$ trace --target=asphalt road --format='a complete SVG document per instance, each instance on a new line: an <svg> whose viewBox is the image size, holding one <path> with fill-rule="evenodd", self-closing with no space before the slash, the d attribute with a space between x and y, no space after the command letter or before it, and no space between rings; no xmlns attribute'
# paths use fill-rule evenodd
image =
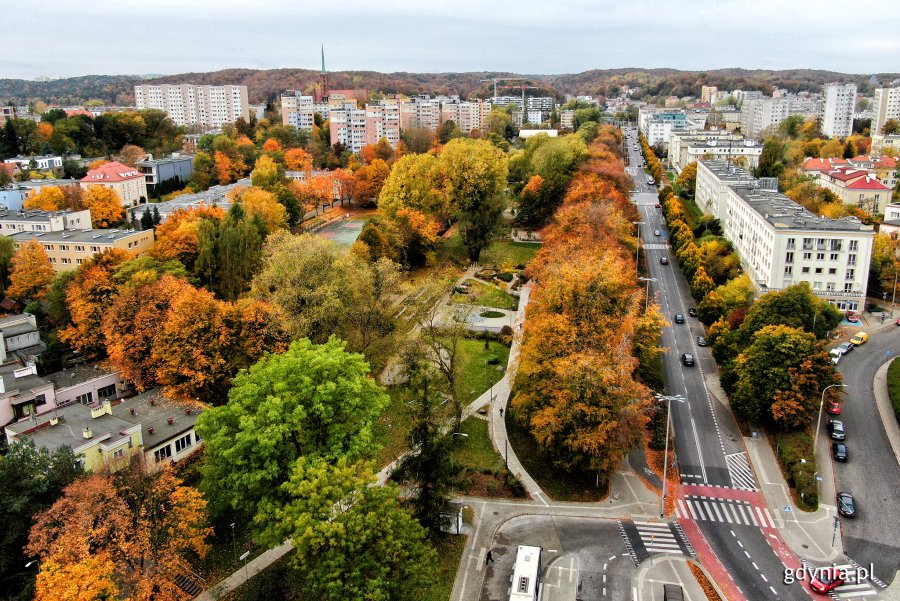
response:
<svg viewBox="0 0 900 601"><path fill-rule="evenodd" d="M852 519L841 518L845 554L863 566L874 565L875 576L888 584L900 568L900 495L897 490L900 479L900 467L887 438L875 402L872 386L875 372L888 359L887 352L900 353L900 326L872 333L868 342L843 357L837 367L847 385L841 418L847 431L846 441L849 451L849 461L845 463L832 462L837 490L851 492L858 504L858 516ZM826 418L823 414L822 434L818 444L831 444L825 429ZM833 499L822 499L827 503L835 503Z"/></svg>

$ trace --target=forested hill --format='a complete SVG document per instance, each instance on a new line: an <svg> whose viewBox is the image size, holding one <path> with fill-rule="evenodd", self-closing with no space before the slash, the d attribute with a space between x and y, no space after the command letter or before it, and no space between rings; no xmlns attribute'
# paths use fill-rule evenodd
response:
<svg viewBox="0 0 900 601"><path fill-rule="evenodd" d="M561 96L565 94L617 95L624 87L637 88L636 98L646 97L699 95L701 85L714 85L722 89L744 89L770 91L777 86L792 91L806 90L819 91L823 84L833 81L855 82L863 93L870 92L879 82L888 83L900 77L899 73L863 75L804 69L775 71L763 70L725 69L705 71L630 68L593 70L575 74L526 76L543 89ZM243 84L248 86L251 102L260 102L287 89L310 90L320 80L318 71L303 69L228 69L214 72L181 74L148 79L138 76L84 76L45 82L11 79L0 79L0 102L27 102L39 100L50 103L75 104L95 99L114 104L129 104L133 102L133 86L137 83L165 83L188 82L206 84ZM464 97L489 95L491 83L481 81L493 78L524 76L501 72L429 73L347 71L328 74L332 89L362 88L385 93L403 93L458 94ZM529 90L530 95L542 90Z"/></svg>

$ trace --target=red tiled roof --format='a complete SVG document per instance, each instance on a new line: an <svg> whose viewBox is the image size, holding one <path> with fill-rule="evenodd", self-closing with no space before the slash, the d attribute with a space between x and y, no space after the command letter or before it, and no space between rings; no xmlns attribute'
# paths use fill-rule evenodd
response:
<svg viewBox="0 0 900 601"><path fill-rule="evenodd" d="M802 168L807 171L829 171L833 169L837 166L846 165L847 163L846 159L826 158L825 159L819 158L807 158L802 164Z"/></svg>
<svg viewBox="0 0 900 601"><path fill-rule="evenodd" d="M896 157L884 156L876 160L874 167L878 169L895 169L898 165L898 161Z"/></svg>
<svg viewBox="0 0 900 601"><path fill-rule="evenodd" d="M846 185L846 189L863 190L889 191L890 189L877 180L873 175L867 175L866 176L855 181L851 182Z"/></svg>
<svg viewBox="0 0 900 601"><path fill-rule="evenodd" d="M78 115L84 115L89 117L93 117L93 114L85 109L80 108L78 109L66 109L65 112L67 117L70 117Z"/></svg>
<svg viewBox="0 0 900 601"><path fill-rule="evenodd" d="M118 182L145 177L139 172L133 168L116 161L112 161L89 171L85 177L79 181L86 183L105 183Z"/></svg>
<svg viewBox="0 0 900 601"><path fill-rule="evenodd" d="M855 167L840 167L827 171L827 174L830 178L841 181L847 181L866 176L871 174L867 170Z"/></svg>
<svg viewBox="0 0 900 601"><path fill-rule="evenodd" d="M13 177L19 169L18 164L12 163L0 163L0 169L6 171L10 177Z"/></svg>

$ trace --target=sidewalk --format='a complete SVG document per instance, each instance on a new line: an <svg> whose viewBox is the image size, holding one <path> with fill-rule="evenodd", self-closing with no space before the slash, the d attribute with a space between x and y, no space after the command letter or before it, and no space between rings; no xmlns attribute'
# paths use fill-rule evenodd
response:
<svg viewBox="0 0 900 601"><path fill-rule="evenodd" d="M778 465L775 454L768 441L761 434L754 437L744 437L744 442L764 498L774 517L783 539L792 552L797 556L817 562L831 562L841 556L843 547L840 529L835 533L834 522L836 507L820 501L834 499L835 489L831 459L828 455L829 444L820 444L817 450L817 463L820 467L819 508L816 512L803 512L794 505L787 484ZM835 541L832 547L832 536Z"/></svg>
<svg viewBox="0 0 900 601"><path fill-rule="evenodd" d="M654 601L660 598L664 584L674 584L681 587L687 601L704 601L708 598L693 574L689 566L690 561L687 557L662 554L652 556L642 563L632 580L632 591L637 594L633 601ZM701 567L714 587L716 586L711 575Z"/></svg>

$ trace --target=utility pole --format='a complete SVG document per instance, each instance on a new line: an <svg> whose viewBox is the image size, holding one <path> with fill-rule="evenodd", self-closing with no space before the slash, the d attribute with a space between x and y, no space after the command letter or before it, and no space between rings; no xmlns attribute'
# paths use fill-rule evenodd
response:
<svg viewBox="0 0 900 601"><path fill-rule="evenodd" d="M664 455L664 470L662 482L661 502L660 513L660 518L664 518L666 492L668 457L668 452L669 432L671 417L671 401L674 400L680 402L684 402L685 398L680 395L675 395L669 396L656 394L656 398L666 402L666 412L667 410L666 423L665 448Z"/></svg>

